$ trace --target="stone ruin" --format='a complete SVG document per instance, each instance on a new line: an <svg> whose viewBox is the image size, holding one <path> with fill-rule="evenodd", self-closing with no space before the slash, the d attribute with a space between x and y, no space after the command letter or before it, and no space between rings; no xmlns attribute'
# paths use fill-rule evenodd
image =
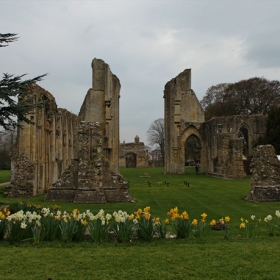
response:
<svg viewBox="0 0 280 280"><path fill-rule="evenodd" d="M247 200L259 202L265 202L280 201L280 163L276 155L274 147L271 145L260 145L255 148L252 161L250 167L252 172L251 187L250 192L246 198Z"/></svg>
<svg viewBox="0 0 280 280"><path fill-rule="evenodd" d="M109 66L100 59L93 59L92 64L93 77L92 87L87 94L78 116L73 114L66 110L57 107L54 97L47 91L35 84L28 88L26 98L32 97L35 104L41 101L48 101L43 108L35 108L32 113L28 116L35 125L21 124L23 128L18 130L17 141L12 157L12 172L11 185L4 190L8 197L30 197L47 193L47 200L56 201L70 201L78 203L100 203L126 201L131 201L132 199L129 193L128 184L118 172L119 168L119 96L121 86L118 78L112 74Z"/></svg>
<svg viewBox="0 0 280 280"><path fill-rule="evenodd" d="M124 167L129 168L144 167L149 167L148 158L148 153L145 147L145 146L144 142L140 142L140 138L137 134L134 140L136 141L129 143L125 143L125 142L120 144L119 167Z"/></svg>
<svg viewBox="0 0 280 280"><path fill-rule="evenodd" d="M245 178L249 170L249 166L253 153L253 146L259 137L265 135L266 125L266 116L262 115L248 115L213 118L207 121L204 120L204 112L194 92L191 87L191 69L186 69L181 73L166 84L164 91L164 110L165 128L165 173L174 174L184 174L186 157L185 146L189 137L194 136L197 140L199 144L201 172L207 174L225 178Z"/></svg>

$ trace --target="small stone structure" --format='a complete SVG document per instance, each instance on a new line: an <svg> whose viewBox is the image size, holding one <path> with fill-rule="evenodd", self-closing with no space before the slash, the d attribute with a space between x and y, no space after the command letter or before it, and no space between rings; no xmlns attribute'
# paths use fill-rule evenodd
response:
<svg viewBox="0 0 280 280"><path fill-rule="evenodd" d="M204 119L204 112L194 92L191 88L191 69L186 69L175 78L167 83L164 90L165 118L165 173L185 174L185 146L187 141L190 136L196 137L199 143L200 155L200 165L202 173L210 174L226 178L243 178L247 176L246 168L252 157L254 143L259 137L264 135L266 127L266 116L262 115L254 115L223 117L215 118L205 122Z"/></svg>
<svg viewBox="0 0 280 280"><path fill-rule="evenodd" d="M102 203L116 201L131 201L128 189L128 184L118 172L119 168L119 111L120 83L118 79L111 71L109 66L100 59L93 59L92 64L92 70L93 74L92 87L88 92L80 111L79 116L75 115L64 109L57 108L54 96L37 85L33 85L28 89L27 98L32 97L34 103L44 100L48 103L42 108L35 108L28 118L36 125L30 125L22 123L23 129L18 131L16 147L13 154L13 159L11 185L6 188L6 194L11 197L42 195L48 191L47 200L71 201L79 203Z"/></svg>
<svg viewBox="0 0 280 280"><path fill-rule="evenodd" d="M280 201L280 163L276 155L274 147L271 145L260 145L255 148L252 161L250 166L252 173L251 185L251 189L249 195L245 198L248 200L262 202Z"/></svg>
<svg viewBox="0 0 280 280"><path fill-rule="evenodd" d="M124 168L124 167L128 168L143 167L148 167L148 153L143 142L140 142L139 136L137 135L136 134L135 141L131 143L121 143L120 146L119 166Z"/></svg>

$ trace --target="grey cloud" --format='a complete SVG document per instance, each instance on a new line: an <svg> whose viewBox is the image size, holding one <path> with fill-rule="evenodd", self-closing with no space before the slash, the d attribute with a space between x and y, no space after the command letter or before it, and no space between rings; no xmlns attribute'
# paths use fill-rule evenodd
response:
<svg viewBox="0 0 280 280"><path fill-rule="evenodd" d="M209 86L223 82L233 82L241 79L259 75L272 79L279 79L279 51L280 47L277 34L280 24L280 19L277 14L280 9L280 2L276 1L36 1L2 1L0 12L1 33L18 32L21 40L0 51L0 71L18 74L27 73L32 77L46 72L50 73L40 85L52 93L60 106L75 113L79 110L87 91L91 86L91 60L95 57L100 58L110 65L112 72L117 75L121 82L120 117L121 140L132 141L137 133L142 141L146 142L146 132L152 121L163 116L163 91L165 83L187 68L192 68L192 86L200 100ZM241 48L240 53L230 53L229 48Z"/></svg>

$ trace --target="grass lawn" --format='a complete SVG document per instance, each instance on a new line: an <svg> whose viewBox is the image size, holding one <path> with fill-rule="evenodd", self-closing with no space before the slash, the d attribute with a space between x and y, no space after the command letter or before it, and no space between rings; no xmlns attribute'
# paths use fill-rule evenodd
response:
<svg viewBox="0 0 280 280"><path fill-rule="evenodd" d="M0 184L3 183L8 182L10 181L11 171L9 170L0 170Z"/></svg>
<svg viewBox="0 0 280 280"><path fill-rule="evenodd" d="M229 215L232 235L230 240L225 240L223 236L224 232L210 230L204 240L199 240L194 238L179 240L157 240L150 242L134 241L128 244L121 244L113 242L99 245L91 242L74 243L48 242L43 242L35 246L28 242L16 243L0 242L0 279L138 279L280 279L280 266L278 265L280 249L280 236L270 237L265 233L265 222L261 223L263 228L258 238L245 238L245 229L239 229L240 217L249 219L252 214L259 218L263 218L270 214L274 216L275 210L280 210L280 203L259 203L249 202L244 199L250 190L250 179L236 180L228 180L206 176L201 174L197 176L193 167L188 167L185 175L165 175L163 168L139 169L122 169L121 172L130 183L131 194L136 201L135 203L119 203L95 205L63 203L57 203L65 210L70 211L77 207L81 212L89 208L93 212L98 212L101 208L110 213L120 209L131 213L146 206L150 206L152 215L165 219L167 211L177 206L180 212L187 210L191 219L200 219L200 215L204 212L208 214L207 222ZM49 206L54 203L44 202L44 196L39 196L27 200L33 203ZM3 187L0 187L0 204L12 204L18 200L3 197ZM148 177L143 177L144 172L148 172ZM184 181L189 183L189 187L185 185ZM162 186L156 183L162 181ZM3 175L0 171L0 180ZM149 188L148 181L152 184ZM170 184L165 186L165 181Z"/></svg>

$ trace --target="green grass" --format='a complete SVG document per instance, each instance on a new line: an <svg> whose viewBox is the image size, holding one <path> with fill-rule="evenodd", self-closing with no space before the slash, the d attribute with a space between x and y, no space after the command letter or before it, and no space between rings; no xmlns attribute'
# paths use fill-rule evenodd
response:
<svg viewBox="0 0 280 280"><path fill-rule="evenodd" d="M11 175L11 171L9 170L0 170L0 184L2 183L9 182L10 180Z"/></svg>
<svg viewBox="0 0 280 280"><path fill-rule="evenodd" d="M264 217L270 214L274 214L275 210L280 209L280 202L261 203L249 202L244 199L250 191L250 178L237 180L229 180L207 176L201 174L197 176L193 167L187 167L185 175L166 175L163 168L137 169L121 169L121 173L130 183L130 192L132 196L136 201L135 203L90 204L79 204L60 202L55 202L65 210L70 211L77 207L81 212L89 209L93 212L98 212L101 208L110 213L120 209L131 213L146 206L151 206L151 213L162 218L166 218L166 214L171 208L178 207L180 211L186 210L189 214L191 218L199 218L204 211L208 214L208 219L217 219L223 216L230 216L233 223L239 223L241 217L248 218L253 214L257 217ZM31 198L22 198L23 201L28 201L45 206L49 206L55 203L45 201L45 196L38 196ZM20 199L3 198L3 187L0 187L0 204L7 204L15 203ZM191 187L184 186L184 180L189 183ZM142 176L144 172L148 172L148 178ZM169 188L164 183L165 181L169 182ZM147 183L148 181L152 183L151 188ZM157 182L162 182L162 185L158 185Z"/></svg>
<svg viewBox="0 0 280 280"><path fill-rule="evenodd" d="M279 279L280 270L279 261L279 238L269 238L267 239L225 241L209 240L202 242L186 240L174 240L156 241L151 243L107 244L97 246L93 243L78 243L66 244L53 242L37 246L25 245L17 246L8 244L0 241L0 278L4 280L13 279L99 279L160 279L272 279Z"/></svg>
<svg viewBox="0 0 280 280"><path fill-rule="evenodd" d="M249 239L245 238L245 230L239 229L240 217L249 218L252 214L262 218L270 214L274 215L275 210L280 210L280 202L266 203L259 203L249 202L244 199L250 191L250 178L239 180L228 180L206 176L201 174L197 176L193 167L188 167L185 175L165 175L162 168L140 169L122 169L121 172L130 183L130 191L136 202L132 203L120 203L92 205L85 204L57 203L65 210L70 211L77 207L81 212L89 208L93 212L98 212L101 208L110 213L120 209L131 213L146 206L150 206L152 215L166 218L167 211L177 206L180 211L186 210L189 214L191 219L195 218L199 219L203 212L208 213L207 222L227 215L231 217L232 233L230 240L224 240L222 231L210 231L203 241L192 238L183 240L157 240L150 242L134 241L128 244L121 244L113 242L99 245L89 242L64 244L60 242L43 242L36 246L29 243L16 243L0 242L0 279L20 279L37 279L173 279L276 279L280 278L279 254L280 236L268 237L263 230L260 237ZM29 199L21 199L50 207L53 203L43 201L45 196L40 196ZM3 187L0 187L0 204L12 204L18 200L3 197ZM142 177L144 172L148 172L149 178ZM188 181L191 187L184 186L184 181ZM164 183L165 181L169 182L169 188ZM148 181L152 183L150 188L147 183ZM162 186L156 183L163 182Z"/></svg>

